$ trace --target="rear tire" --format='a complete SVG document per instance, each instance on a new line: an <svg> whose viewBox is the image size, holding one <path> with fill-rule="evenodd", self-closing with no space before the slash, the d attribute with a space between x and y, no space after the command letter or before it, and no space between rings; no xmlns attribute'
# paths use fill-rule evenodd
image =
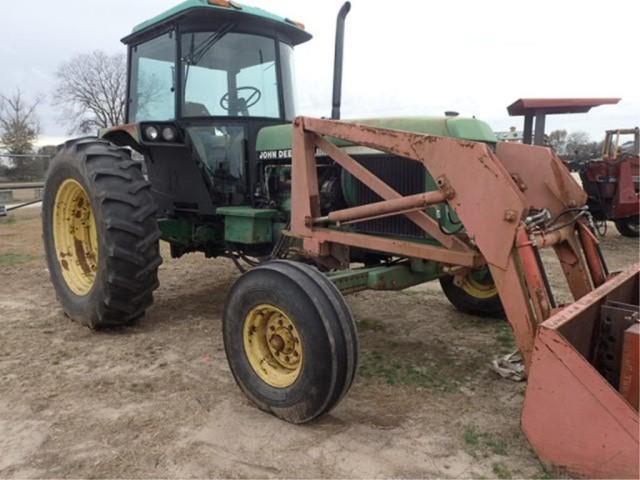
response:
<svg viewBox="0 0 640 480"><path fill-rule="evenodd" d="M496 318L500 319L505 318L505 312L493 280L488 270L483 271L472 272L464 281L462 286L455 285L454 276L445 276L440 278L440 283L444 293L448 300L460 311L469 314L484 317Z"/></svg>
<svg viewBox="0 0 640 480"><path fill-rule="evenodd" d="M299 424L311 421L329 412L345 396L352 384L357 367L358 345L355 322L342 295L330 280L313 267L292 261L273 261L260 266L244 274L232 288L226 303L223 324L223 334L226 354L233 375L240 388L257 407L291 423Z"/></svg>
<svg viewBox="0 0 640 480"><path fill-rule="evenodd" d="M615 221L616 228L622 236L633 238L638 238L640 235L640 217L636 215Z"/></svg>
<svg viewBox="0 0 640 480"><path fill-rule="evenodd" d="M155 216L156 208L150 193L151 186L143 177L140 163L132 160L128 151L96 138L86 138L67 142L52 161L46 181L43 203L43 234L46 257L52 282L65 313L72 319L94 329L126 325L144 315L146 310L153 302L153 292L158 286L157 270L162 261L159 252L160 234ZM94 233L77 233L90 223ZM86 216L84 223L77 223L83 211ZM65 194L72 184L72 195Z"/></svg>

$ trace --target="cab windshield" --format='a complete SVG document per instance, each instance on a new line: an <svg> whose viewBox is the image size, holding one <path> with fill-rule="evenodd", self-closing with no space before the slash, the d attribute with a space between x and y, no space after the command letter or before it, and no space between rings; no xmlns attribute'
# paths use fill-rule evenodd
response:
<svg viewBox="0 0 640 480"><path fill-rule="evenodd" d="M201 32L182 34L183 103L182 108L182 117L203 117L214 116L282 118L279 80L276 50L277 43L273 38L230 32L234 25L228 25L215 32ZM290 75L290 72L283 72L283 76Z"/></svg>

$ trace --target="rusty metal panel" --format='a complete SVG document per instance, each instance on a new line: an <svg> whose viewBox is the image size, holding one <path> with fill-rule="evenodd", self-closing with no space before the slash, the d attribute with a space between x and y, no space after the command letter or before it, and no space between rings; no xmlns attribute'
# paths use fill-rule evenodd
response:
<svg viewBox="0 0 640 480"><path fill-rule="evenodd" d="M595 287L599 287L607 281L608 275L608 271L600 250L599 241L591 230L584 221L580 221L577 226L580 242L582 246L586 263L587 263L592 281Z"/></svg>
<svg viewBox="0 0 640 480"><path fill-rule="evenodd" d="M619 388L622 362L622 355L625 331L635 323L637 319L639 307L615 302L608 302L600 308L600 322L595 355L595 366L608 382L616 388Z"/></svg>
<svg viewBox="0 0 640 480"><path fill-rule="evenodd" d="M637 303L637 298L633 299L633 293L638 284L638 273L640 269L640 264L636 264L623 273L613 277L605 284L573 303L567 306L561 311L550 318L544 323L545 327L558 330L568 342L589 360L593 360L595 345L592 340L593 334L599 328L600 308L609 300L620 301L630 299L630 303ZM572 321L580 316L580 322Z"/></svg>
<svg viewBox="0 0 640 480"><path fill-rule="evenodd" d="M579 249L575 235L575 231L573 231L572 236L565 241L553 247L554 248L566 278L574 300L581 298L593 290L588 271Z"/></svg>
<svg viewBox="0 0 640 480"><path fill-rule="evenodd" d="M621 366L620 391L624 398L637 410L639 409L640 397L639 387L640 377L640 324L637 323L627 329L624 335L624 342Z"/></svg>
<svg viewBox="0 0 640 480"><path fill-rule="evenodd" d="M332 242L396 255L435 261L448 264L470 267L480 267L483 263L481 256L471 251L463 252L415 242L399 240L363 234L353 233L321 228L315 228L312 238L304 238L304 249L311 252L317 252L320 244Z"/></svg>
<svg viewBox="0 0 640 480"><path fill-rule="evenodd" d="M548 208L555 216L567 208L584 206L587 202L587 196L560 159L549 148L502 142L497 145L496 154L511 175L522 181L520 186L523 188L527 206L531 208Z"/></svg>
<svg viewBox="0 0 640 480"><path fill-rule="evenodd" d="M628 478L637 479L640 473L638 451L638 414L599 374L592 366L555 331L542 328L537 340L530 371L522 418L523 431L543 462L550 463L573 474L590 478Z"/></svg>
<svg viewBox="0 0 640 480"><path fill-rule="evenodd" d="M528 237L526 230L523 228L518 231L518 237L517 245L519 260L521 264L522 274L531 299L532 309L535 314L535 319L537 324L541 323L549 317L551 312L555 305L552 294L549 288L538 251Z"/></svg>
<svg viewBox="0 0 640 480"><path fill-rule="evenodd" d="M537 327L535 315L532 309L527 286L524 279L520 273L518 264L515 256L510 256L507 268L503 269L490 266L492 276L496 284L508 320L513 330L517 345L523 357L526 369L528 369L532 353Z"/></svg>
<svg viewBox="0 0 640 480"><path fill-rule="evenodd" d="M315 145L312 140L312 134L305 132L303 122L299 119L295 120L293 138L293 150L292 175L296 180L292 183L292 216L291 221L292 231L299 235L308 236L312 233L307 220L319 216L320 211L318 177L315 156Z"/></svg>

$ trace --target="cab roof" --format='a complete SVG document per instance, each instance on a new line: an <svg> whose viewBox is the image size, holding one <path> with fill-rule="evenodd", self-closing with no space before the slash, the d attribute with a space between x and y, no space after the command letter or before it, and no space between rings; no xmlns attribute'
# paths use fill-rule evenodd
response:
<svg viewBox="0 0 640 480"><path fill-rule="evenodd" d="M228 7L218 5L208 0L185 0L174 7L134 27L132 33L126 37L122 41L127 44L134 42L137 38L143 36L146 32L178 20L187 22L190 18L201 20L204 14L209 17L223 17L227 18L244 16L243 21L254 21L268 25L287 34L295 45L311 40L312 36L292 20L279 16L256 7L240 4L235 1L230 1Z"/></svg>

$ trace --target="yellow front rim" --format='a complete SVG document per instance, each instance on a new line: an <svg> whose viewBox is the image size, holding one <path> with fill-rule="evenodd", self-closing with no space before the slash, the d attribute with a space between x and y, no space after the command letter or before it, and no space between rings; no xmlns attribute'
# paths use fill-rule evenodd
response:
<svg viewBox="0 0 640 480"><path fill-rule="evenodd" d="M63 182L58 191L56 196L53 214L53 230L57 258L66 284L73 293L79 296L86 296L94 286L98 264L98 238L95 218L89 197L85 189L76 180L68 179Z"/></svg>
<svg viewBox="0 0 640 480"><path fill-rule="evenodd" d="M469 295L475 298L482 299L488 299L498 295L497 287L491 278L488 274L484 275L482 279L475 278L474 273L470 273L463 281L461 288Z"/></svg>
<svg viewBox="0 0 640 480"><path fill-rule="evenodd" d="M276 388L287 388L296 382L300 375L303 363L303 353L302 340L293 322L287 314L280 309L272 305L260 305L251 310L245 319L243 331L244 349L251 366L258 376L267 384Z"/></svg>

